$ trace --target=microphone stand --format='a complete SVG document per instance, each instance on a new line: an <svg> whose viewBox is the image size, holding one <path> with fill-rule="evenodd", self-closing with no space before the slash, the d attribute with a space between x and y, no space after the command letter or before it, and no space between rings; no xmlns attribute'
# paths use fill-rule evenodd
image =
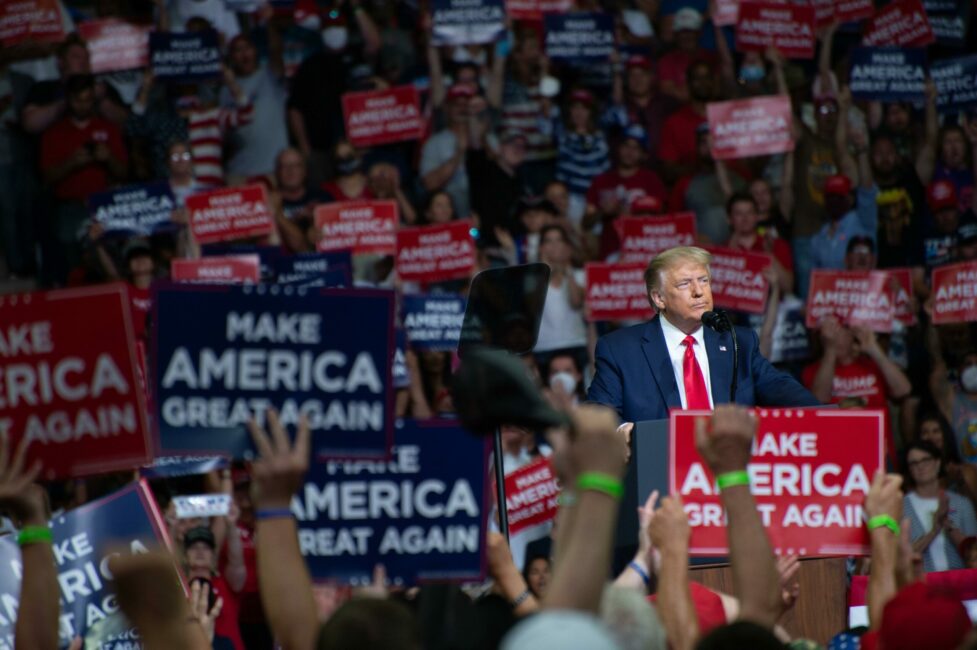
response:
<svg viewBox="0 0 977 650"><path fill-rule="evenodd" d="M738 341L735 329L729 317L727 312L720 310L703 313L702 322L718 333L729 331L732 337L733 349L733 374L730 389L730 403L735 404L735 396L737 391L739 356Z"/></svg>

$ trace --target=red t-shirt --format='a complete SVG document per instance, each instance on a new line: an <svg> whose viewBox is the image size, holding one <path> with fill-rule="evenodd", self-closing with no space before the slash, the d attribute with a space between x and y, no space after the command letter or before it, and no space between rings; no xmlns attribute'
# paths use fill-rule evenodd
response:
<svg viewBox="0 0 977 650"><path fill-rule="evenodd" d="M131 284L127 284L135 336L137 340L143 340L146 335L148 314L151 310L152 305L150 288L141 289Z"/></svg>
<svg viewBox="0 0 977 650"><path fill-rule="evenodd" d="M664 185L656 173L643 167L628 177L624 177L615 168L594 178L586 196L587 204L599 207L608 194L615 196L619 201L622 210L627 210L629 205L636 199L645 196L652 196L659 200L663 206L667 204L667 193ZM619 249L620 243L615 229L611 226L613 219L604 222L601 238L600 255L601 259Z"/></svg>
<svg viewBox="0 0 977 650"><path fill-rule="evenodd" d="M671 81L678 88L683 89L687 87L686 76L688 67L694 62L701 60L711 64L716 63L716 57L711 53L701 51L693 53L689 53L678 50L672 50L659 59L657 67L659 82Z"/></svg>
<svg viewBox="0 0 977 650"><path fill-rule="evenodd" d="M321 185L321 189L329 193L337 202L357 200L366 200L375 198L368 185L364 185L363 191L357 196L349 196L344 193L336 182L326 182Z"/></svg>
<svg viewBox="0 0 977 650"><path fill-rule="evenodd" d="M264 622L265 618L260 598L254 531L238 523L237 526L241 541L243 558L247 573L244 585L239 595L239 621L251 624ZM225 544L221 550L220 559L220 565L223 569L227 562L227 545Z"/></svg>
<svg viewBox="0 0 977 650"><path fill-rule="evenodd" d="M698 160L696 131L699 125L706 122L706 117L695 112L690 105L685 105L668 117L663 126L660 152L659 156L662 161L687 165L693 165Z"/></svg>
<svg viewBox="0 0 977 650"><path fill-rule="evenodd" d="M216 621L214 630L215 634L229 639L237 650L245 650L238 624L238 601L239 595L231 590L222 575L211 576L211 583L214 595L223 599L223 607Z"/></svg>
<svg viewBox="0 0 977 650"><path fill-rule="evenodd" d="M127 155L120 132L114 124L94 116L84 125L78 125L68 116L55 123L43 133L41 143L40 164L43 169L62 164L81 147L91 143L103 143L107 144L113 156L123 162L127 162ZM107 189L109 180L107 170L103 164L93 161L71 173L55 186L54 193L59 200L85 200L89 194Z"/></svg>
<svg viewBox="0 0 977 650"><path fill-rule="evenodd" d="M788 271L793 271L793 264L792 253L789 245L782 238L774 238L772 244L772 254L783 267ZM767 253L764 237L757 236L754 241L752 246L748 249L750 252L763 253ZM733 245L731 241L727 241L726 246L735 249L739 247Z"/></svg>

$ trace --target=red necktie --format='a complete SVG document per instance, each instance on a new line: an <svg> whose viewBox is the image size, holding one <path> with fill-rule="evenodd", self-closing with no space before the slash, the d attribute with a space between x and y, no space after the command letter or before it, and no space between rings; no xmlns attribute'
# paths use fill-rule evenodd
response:
<svg viewBox="0 0 977 650"><path fill-rule="evenodd" d="M683 364L683 375L687 409L697 409L710 410L711 408L705 382L693 348L696 343L694 336L687 335L683 342L686 348Z"/></svg>

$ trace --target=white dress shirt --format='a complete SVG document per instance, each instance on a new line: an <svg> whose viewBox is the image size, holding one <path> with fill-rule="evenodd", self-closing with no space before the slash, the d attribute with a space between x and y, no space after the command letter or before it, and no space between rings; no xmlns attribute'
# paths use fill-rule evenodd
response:
<svg viewBox="0 0 977 650"><path fill-rule="evenodd" d="M687 408L684 377L684 360L686 352L686 346L683 342L687 335L670 323L663 313L659 315L667 349L669 354L683 409ZM696 342L693 349L706 386L710 407L714 407L711 391L711 384L709 362L704 343L703 329L701 325L692 335Z"/></svg>

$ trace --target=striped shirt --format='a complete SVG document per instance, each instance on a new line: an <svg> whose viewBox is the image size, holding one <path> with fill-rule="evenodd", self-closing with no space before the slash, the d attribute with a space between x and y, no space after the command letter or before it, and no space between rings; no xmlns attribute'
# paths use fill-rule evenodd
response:
<svg viewBox="0 0 977 650"><path fill-rule="evenodd" d="M610 169L609 147L602 131L586 134L572 133L563 128L561 124L557 131L557 155L556 178L567 185L569 192L573 194L585 195L589 188L594 177Z"/></svg>
<svg viewBox="0 0 977 650"><path fill-rule="evenodd" d="M540 131L540 116L542 112L538 86L529 88L509 78L504 85L501 124L503 131L516 131L526 137L526 162L552 160L555 156L551 135Z"/></svg>
<svg viewBox="0 0 977 650"><path fill-rule="evenodd" d="M188 137L193 158L194 173L198 182L206 186L220 186L224 184L223 154L223 136L228 130L250 122L252 115L252 107L250 103L244 106L229 108L217 107L193 110L188 119Z"/></svg>

